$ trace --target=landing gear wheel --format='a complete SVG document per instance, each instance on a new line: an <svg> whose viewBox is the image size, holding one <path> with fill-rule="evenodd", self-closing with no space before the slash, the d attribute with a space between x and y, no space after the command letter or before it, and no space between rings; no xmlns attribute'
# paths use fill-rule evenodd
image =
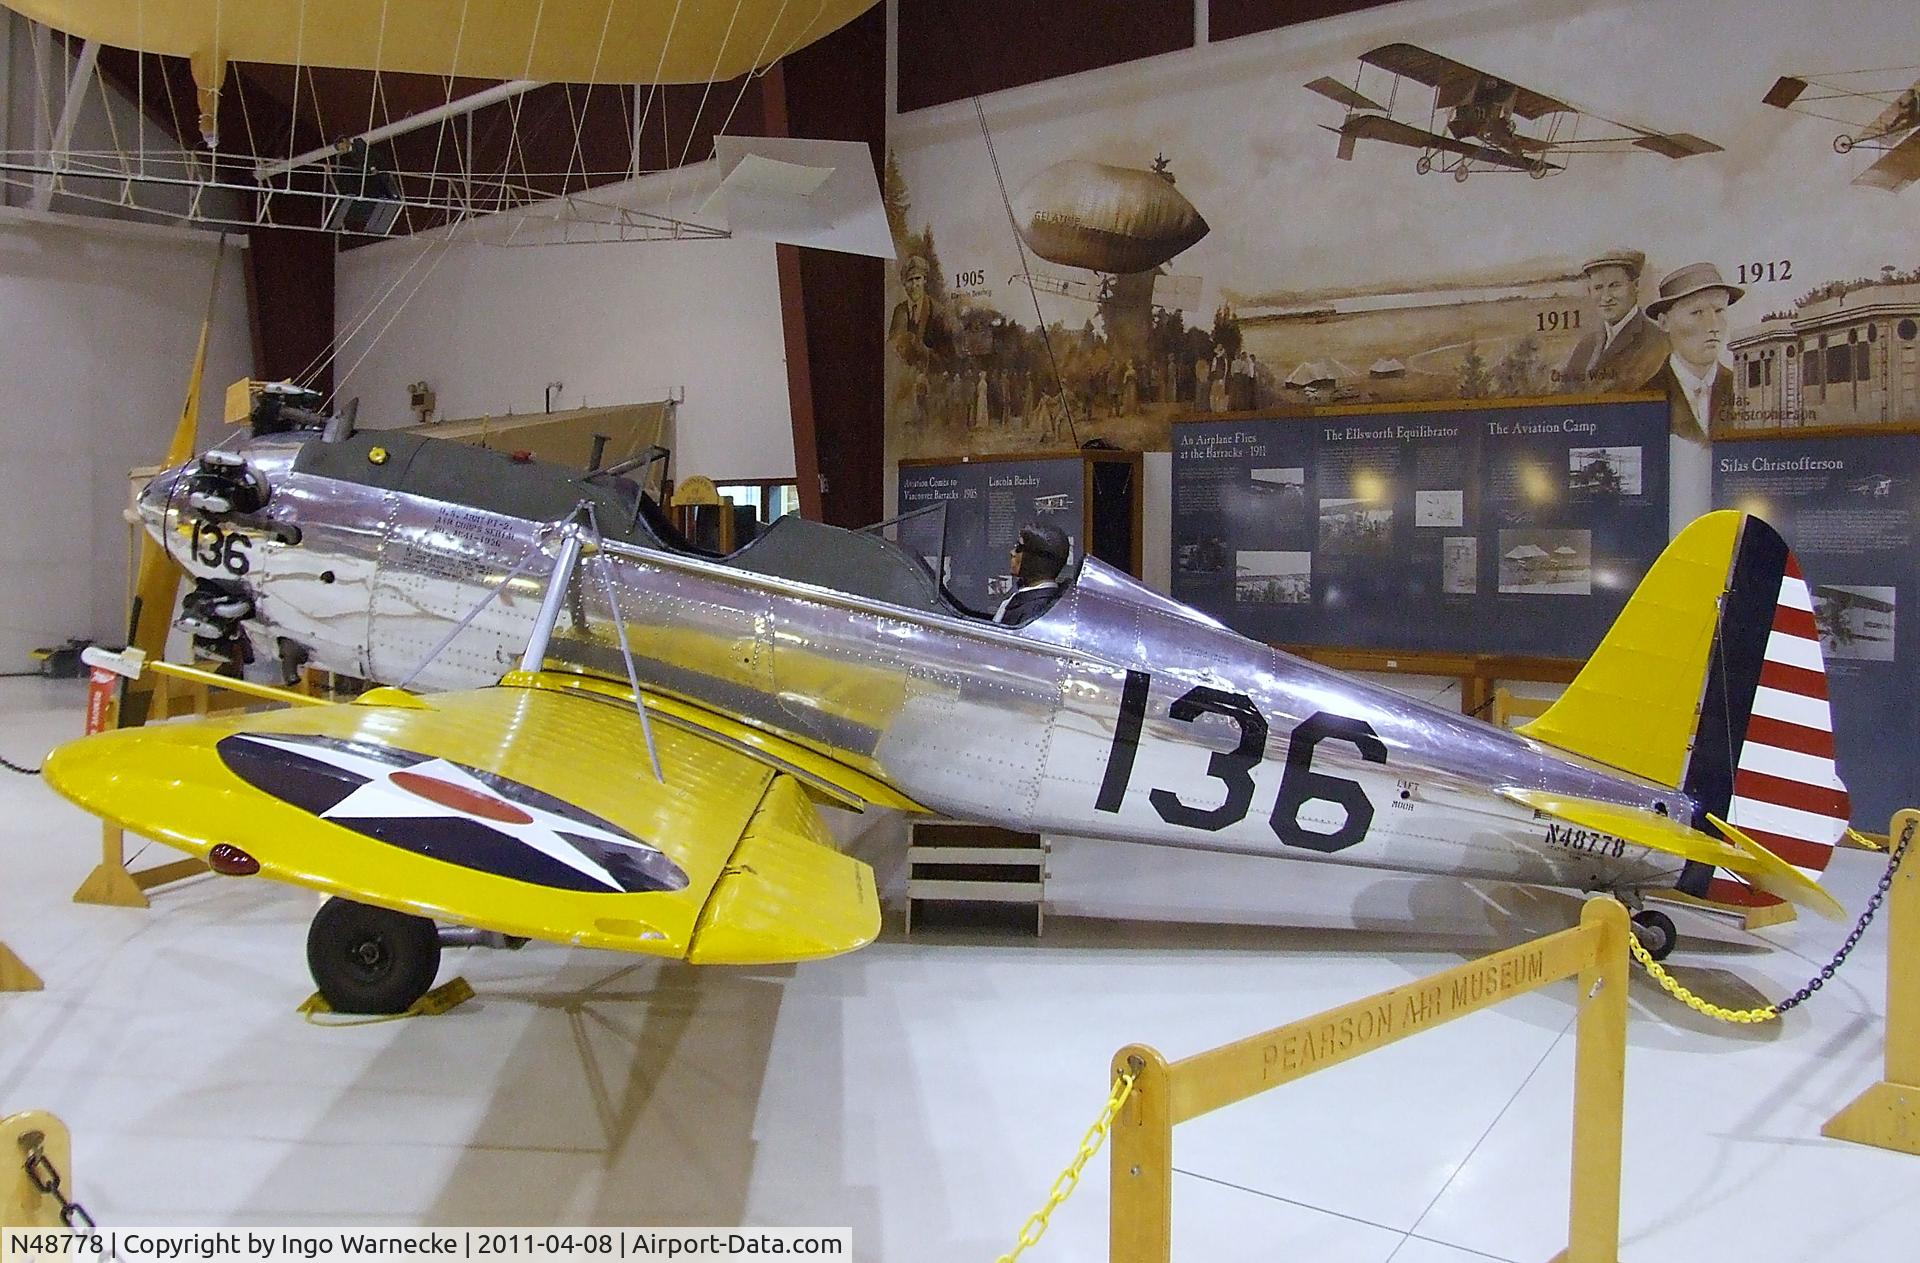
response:
<svg viewBox="0 0 1920 1263"><path fill-rule="evenodd" d="M1536 161L1528 166L1527 171L1529 178L1537 180L1545 178L1549 174L1550 168L1544 161Z"/></svg>
<svg viewBox="0 0 1920 1263"><path fill-rule="evenodd" d="M1846 154L1856 146L1853 138L1845 133L1836 136L1833 142L1833 148L1837 154Z"/></svg>
<svg viewBox="0 0 1920 1263"><path fill-rule="evenodd" d="M1417 174L1424 175L1429 173L1432 169L1432 160L1430 156L1423 155L1416 160L1416 170Z"/></svg>
<svg viewBox="0 0 1920 1263"><path fill-rule="evenodd" d="M441 960L437 926L427 919L334 897L329 899L315 916L309 931L307 950L309 968L321 995L336 1012L358 1014L394 1014L404 1012L431 989Z"/></svg>
<svg viewBox="0 0 1920 1263"><path fill-rule="evenodd" d="M1464 183L1469 177L1469 169L1463 160L1461 164L1454 168L1453 173L1454 180L1458 183Z"/></svg>
<svg viewBox="0 0 1920 1263"><path fill-rule="evenodd" d="M1643 910L1632 917L1634 933L1653 960L1657 962L1665 960L1672 952L1678 941L1677 927L1672 919L1661 911Z"/></svg>

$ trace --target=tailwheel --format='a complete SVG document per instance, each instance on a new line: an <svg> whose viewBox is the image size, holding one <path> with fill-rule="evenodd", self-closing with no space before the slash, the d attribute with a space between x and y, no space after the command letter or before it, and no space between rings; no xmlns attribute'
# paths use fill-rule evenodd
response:
<svg viewBox="0 0 1920 1263"><path fill-rule="evenodd" d="M1670 955L1678 941L1677 927L1672 919L1664 913L1653 910L1643 910L1633 915L1632 922L1635 935L1654 961L1663 961Z"/></svg>
<svg viewBox="0 0 1920 1263"><path fill-rule="evenodd" d="M1836 153L1845 154L1849 152L1854 148L1856 143L1852 137L1846 134L1841 134L1836 136L1833 142L1833 147Z"/></svg>
<svg viewBox="0 0 1920 1263"><path fill-rule="evenodd" d="M308 965L319 992L335 1012L356 1014L394 1014L404 1012L428 992L438 971L441 953L438 928L428 919L335 897L324 903L311 924L307 946Z"/></svg>

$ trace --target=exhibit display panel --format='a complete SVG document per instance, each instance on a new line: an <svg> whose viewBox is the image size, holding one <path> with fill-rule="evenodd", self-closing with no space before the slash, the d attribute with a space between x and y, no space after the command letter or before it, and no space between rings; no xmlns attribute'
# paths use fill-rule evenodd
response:
<svg viewBox="0 0 1920 1263"><path fill-rule="evenodd" d="M1920 430L1899 433L1787 433L1715 443L1713 473L1714 504L1759 514L1779 529L1804 563L1813 613L1827 667L1838 763L1854 799L1855 819L1874 829L1914 798L1916 710L1920 708L1920 684L1913 673L1920 662L1920 620L1900 614L1899 604L1920 589L1920 559L1914 551L1914 527L1920 520ZM1907 740L1887 740L1888 733L1906 733Z"/></svg>
<svg viewBox="0 0 1920 1263"><path fill-rule="evenodd" d="M943 553L940 515L929 513L900 524L900 542L940 564L942 582L952 596L975 610L990 611L1010 590L1008 555L1023 525L1050 522L1073 538L1076 559L1088 554L1137 577L1141 567L1141 490L1139 453L1090 451L1069 454L903 461L899 470L898 514L945 505Z"/></svg>
<svg viewBox="0 0 1920 1263"><path fill-rule="evenodd" d="M1666 542L1669 477L1668 409L1663 399L1629 397L1598 401L1543 401L1325 413L1306 417L1178 422L1173 437L1173 595L1255 639L1273 643L1582 657L1593 649Z"/></svg>

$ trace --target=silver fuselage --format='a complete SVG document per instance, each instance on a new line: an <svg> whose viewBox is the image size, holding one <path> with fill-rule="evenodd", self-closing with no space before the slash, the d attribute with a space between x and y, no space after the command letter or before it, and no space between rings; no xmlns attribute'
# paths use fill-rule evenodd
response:
<svg viewBox="0 0 1920 1263"><path fill-rule="evenodd" d="M927 613L672 551L610 543L579 570L547 657L625 682L609 594L616 594L642 684L786 736L876 775L919 804L952 817L1057 833L1616 892L1674 884L1680 861L1619 839L1556 825L1499 795L1504 786L1545 790L1692 816L1683 794L1255 643L1092 559L1044 616L1015 630L955 613ZM244 632L268 659L290 640L319 668L432 690L487 686L518 664L548 581L553 525L294 470L304 433L227 443L272 490L263 517L300 528L297 544L250 538L243 575L197 548L176 470L157 478L141 504L148 526L191 574L245 587L255 606ZM516 567L522 572L435 656L428 655ZM645 760L643 750L607 751L608 759Z"/></svg>

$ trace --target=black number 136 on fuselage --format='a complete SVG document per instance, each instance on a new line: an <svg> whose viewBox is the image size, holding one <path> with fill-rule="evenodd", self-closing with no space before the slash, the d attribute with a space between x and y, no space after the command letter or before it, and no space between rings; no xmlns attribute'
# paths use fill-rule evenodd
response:
<svg viewBox="0 0 1920 1263"><path fill-rule="evenodd" d="M1289 735L1283 777L1268 823L1283 844L1328 854L1351 847L1366 838L1375 810L1359 782L1314 771L1311 764L1318 744L1329 739L1351 742L1367 762L1385 765L1388 749L1367 722L1323 711L1305 718ZM1206 774L1226 786L1225 800L1215 807L1192 807L1173 790L1156 786L1148 793L1149 802L1166 824L1212 832L1237 824L1248 814L1254 791L1252 772L1264 757L1270 725L1248 695L1197 685L1170 704L1169 718L1190 723L1203 714L1217 714L1236 724L1240 739L1233 750L1212 752ZM1151 674L1144 671L1128 670L1119 714L1095 805L1098 811L1118 813L1131 780L1151 685ZM1299 817L1307 804L1317 800L1343 807L1346 819L1331 834L1306 829Z"/></svg>

